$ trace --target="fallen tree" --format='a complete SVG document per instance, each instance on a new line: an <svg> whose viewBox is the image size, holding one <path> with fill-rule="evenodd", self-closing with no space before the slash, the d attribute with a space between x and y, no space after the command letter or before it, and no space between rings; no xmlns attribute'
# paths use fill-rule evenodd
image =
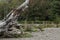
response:
<svg viewBox="0 0 60 40"><path fill-rule="evenodd" d="M27 7L28 9L29 0L26 0L25 2L16 8L14 9L9 13L8 14L1 22L0 25L0 33L3 33L5 35L14 34L18 34L22 33L22 30L20 32L19 28L22 29L21 27L20 24L17 23L17 19L21 12L23 12ZM18 29L15 28L16 26L17 28ZM13 29L13 30L12 31L12 29ZM18 33L18 31L19 31L19 32Z"/></svg>

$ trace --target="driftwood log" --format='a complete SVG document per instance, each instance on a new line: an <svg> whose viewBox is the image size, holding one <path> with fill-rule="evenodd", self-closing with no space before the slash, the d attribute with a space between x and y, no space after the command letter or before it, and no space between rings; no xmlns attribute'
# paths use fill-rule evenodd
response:
<svg viewBox="0 0 60 40"><path fill-rule="evenodd" d="M21 26L16 21L21 12L23 12L26 8L28 8L29 0L27 0L22 4L10 12L10 13L8 13L8 15L1 21L1 23L0 23L0 33L9 34L11 33L13 34L18 32L20 34L20 32L19 29L16 29L14 26L16 26L17 28L19 28L18 26ZM16 32L11 31L12 29L15 29L14 31L17 30ZM8 31L10 30L11 32ZM13 27L12 26L13 26ZM21 28L21 27L20 28ZM18 31L19 31L19 32Z"/></svg>

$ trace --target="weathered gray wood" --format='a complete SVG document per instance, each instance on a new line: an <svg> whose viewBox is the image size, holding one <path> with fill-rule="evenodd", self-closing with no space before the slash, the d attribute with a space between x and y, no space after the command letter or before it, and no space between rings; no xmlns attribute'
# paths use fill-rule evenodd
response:
<svg viewBox="0 0 60 40"><path fill-rule="evenodd" d="M12 23L12 26L14 22L15 23L17 19L21 12L22 11L23 11L28 7L29 1L30 0L26 0L24 3L19 6L14 10L13 10L9 13L8 14L1 22L0 25L0 32L4 32L8 33L8 30L11 23Z"/></svg>

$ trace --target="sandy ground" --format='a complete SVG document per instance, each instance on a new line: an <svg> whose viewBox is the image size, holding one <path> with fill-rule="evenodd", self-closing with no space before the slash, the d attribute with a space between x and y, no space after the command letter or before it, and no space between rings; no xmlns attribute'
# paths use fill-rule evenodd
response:
<svg viewBox="0 0 60 40"><path fill-rule="evenodd" d="M2 38L4 39L1 38L0 40L60 40L60 28L45 28L44 30L46 31L40 32L34 32L32 33L33 37L29 38Z"/></svg>

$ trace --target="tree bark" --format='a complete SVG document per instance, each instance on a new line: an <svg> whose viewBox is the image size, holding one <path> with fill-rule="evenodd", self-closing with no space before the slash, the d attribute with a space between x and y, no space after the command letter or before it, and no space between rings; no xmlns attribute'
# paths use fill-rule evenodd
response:
<svg viewBox="0 0 60 40"><path fill-rule="evenodd" d="M13 10L9 13L8 14L2 21L0 24L0 32L4 32L8 33L9 26L14 24L16 21L21 12L25 10L27 7L28 9L29 0L26 0L25 2L15 9Z"/></svg>

